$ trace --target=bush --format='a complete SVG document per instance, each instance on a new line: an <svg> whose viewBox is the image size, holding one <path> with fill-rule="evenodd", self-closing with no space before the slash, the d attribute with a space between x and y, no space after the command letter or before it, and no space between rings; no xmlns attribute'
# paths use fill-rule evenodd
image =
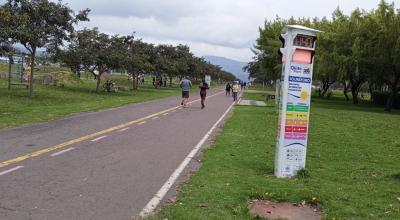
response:
<svg viewBox="0 0 400 220"><path fill-rule="evenodd" d="M309 171L305 168L301 168L303 169L298 170L296 174L296 177L300 179L310 178L308 177L310 177Z"/></svg>
<svg viewBox="0 0 400 220"><path fill-rule="evenodd" d="M326 92L326 96L329 100L333 95L333 94L332 90L328 90L327 94Z"/></svg>
<svg viewBox="0 0 400 220"><path fill-rule="evenodd" d="M374 104L379 105L386 105L387 100L390 94L391 93L386 92L382 92L376 91L372 93L372 97L371 97ZM394 100L393 104L393 108L400 109L400 94L398 93L397 93Z"/></svg>
<svg viewBox="0 0 400 220"><path fill-rule="evenodd" d="M81 83L81 81L76 75L71 72L65 71L56 71L58 72L53 72L49 74L53 79L54 85L58 85L63 86L67 84L76 84Z"/></svg>

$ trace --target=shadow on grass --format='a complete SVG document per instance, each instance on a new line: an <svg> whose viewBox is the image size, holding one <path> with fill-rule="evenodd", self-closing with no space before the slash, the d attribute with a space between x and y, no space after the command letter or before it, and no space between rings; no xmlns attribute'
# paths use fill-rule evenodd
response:
<svg viewBox="0 0 400 220"><path fill-rule="evenodd" d="M329 109L334 110L344 110L353 111L368 112L384 114L391 115L400 115L400 111L396 109L393 109L392 112L388 112L384 111L384 106L378 106L371 103L367 101L362 101L357 105L353 104L352 101L347 101L344 99L336 97L334 97L329 99L313 98L312 101L312 107L317 107Z"/></svg>
<svg viewBox="0 0 400 220"><path fill-rule="evenodd" d="M395 174L389 176L389 177L397 181L400 181L400 173Z"/></svg>

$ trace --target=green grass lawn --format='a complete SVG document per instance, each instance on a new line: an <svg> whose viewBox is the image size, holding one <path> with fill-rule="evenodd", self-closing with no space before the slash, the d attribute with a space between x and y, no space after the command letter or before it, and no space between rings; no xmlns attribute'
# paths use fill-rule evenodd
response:
<svg viewBox="0 0 400 220"><path fill-rule="evenodd" d="M0 128L10 127L37 122L41 122L64 117L73 113L91 111L119 106L131 103L136 103L171 96L178 95L179 91L178 87L154 89L151 85L147 84L139 87L139 90L135 91L112 93L101 92L100 94L95 94L95 81L91 80L82 80L82 83L71 85L66 85L65 87L47 86L43 86L35 85L34 90L34 97L31 99L27 97L27 90L23 87L13 87L12 90L7 90L7 81L3 78L0 82Z"/></svg>
<svg viewBox="0 0 400 220"><path fill-rule="evenodd" d="M247 200L257 198L298 203L304 200L310 201L315 197L319 207L324 211L324 219L352 219L357 220L374 219L400 219L400 162L400 112L385 113L382 108L366 105L355 106L337 97L330 100L315 99L311 107L310 132L306 166L311 176L303 179L277 179L273 176L277 115L274 107L258 107L236 106L233 114L211 148L205 150L202 167L179 192L177 202L165 207L153 219L251 219L247 210Z"/></svg>

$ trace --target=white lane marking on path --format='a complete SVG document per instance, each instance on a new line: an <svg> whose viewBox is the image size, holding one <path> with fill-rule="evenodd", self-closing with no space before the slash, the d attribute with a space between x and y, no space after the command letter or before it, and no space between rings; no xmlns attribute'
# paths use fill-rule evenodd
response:
<svg viewBox="0 0 400 220"><path fill-rule="evenodd" d="M61 151L51 154L50 156L53 157L60 155L67 152L71 151L75 149L74 147L70 147L70 148L65 149Z"/></svg>
<svg viewBox="0 0 400 220"><path fill-rule="evenodd" d="M109 136L107 135L103 135L105 136L101 136L92 140L91 141L91 142L95 142L105 138Z"/></svg>
<svg viewBox="0 0 400 220"><path fill-rule="evenodd" d="M233 102L229 107L218 120L211 128L206 134L181 163L178 168L177 168L154 196L147 204L142 210L139 214L140 217L144 217L150 214L155 210L158 205L162 200L172 186L189 163L201 148L202 146L212 133L220 122L222 121L232 108L235 104Z"/></svg>
<svg viewBox="0 0 400 220"><path fill-rule="evenodd" d="M10 169L0 172L0 176L13 172L22 168L24 168L24 166L17 166L15 167Z"/></svg>
<svg viewBox="0 0 400 220"><path fill-rule="evenodd" d="M129 127L125 127L127 128L124 128L120 130L119 131L119 132L123 132L131 128Z"/></svg>
<svg viewBox="0 0 400 220"><path fill-rule="evenodd" d="M138 125L142 125L146 123L147 123L147 121L143 121L139 123L138 124Z"/></svg>
<svg viewBox="0 0 400 220"><path fill-rule="evenodd" d="M152 120L155 120L159 118L158 116L154 117L153 116Z"/></svg>
<svg viewBox="0 0 400 220"><path fill-rule="evenodd" d="M175 110L173 110L172 113L177 111Z"/></svg>
<svg viewBox="0 0 400 220"><path fill-rule="evenodd" d="M165 116L169 114L170 113L164 113L163 116Z"/></svg>

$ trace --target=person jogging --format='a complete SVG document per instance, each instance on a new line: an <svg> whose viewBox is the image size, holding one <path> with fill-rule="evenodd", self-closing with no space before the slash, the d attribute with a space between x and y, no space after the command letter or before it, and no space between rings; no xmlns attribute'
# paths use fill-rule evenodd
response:
<svg viewBox="0 0 400 220"><path fill-rule="evenodd" d="M207 93L207 91L209 88L209 86L204 79L203 79L201 84L199 86L200 90L201 104L202 107L200 108L203 109L205 108L205 101Z"/></svg>
<svg viewBox="0 0 400 220"><path fill-rule="evenodd" d="M232 87L233 97L234 101L237 101L238 92L239 90L239 86L237 81L235 81Z"/></svg>
<svg viewBox="0 0 400 220"><path fill-rule="evenodd" d="M182 90L182 100L181 105L183 105L183 107L187 107L187 102L189 98L189 95L190 89L192 86L191 81L186 78L188 77L184 77L184 79L180 82L180 86Z"/></svg>

